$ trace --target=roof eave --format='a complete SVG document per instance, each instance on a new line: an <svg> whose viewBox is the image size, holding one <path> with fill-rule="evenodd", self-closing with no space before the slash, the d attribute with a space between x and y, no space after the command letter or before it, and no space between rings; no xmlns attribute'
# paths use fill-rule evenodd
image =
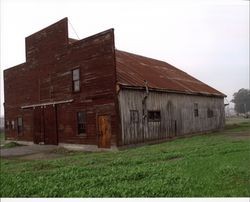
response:
<svg viewBox="0 0 250 202"><path fill-rule="evenodd" d="M212 97L222 97L220 98L228 97L224 94L214 94L203 92L199 92L183 91L178 91L167 89L156 88L148 87L149 91L163 92L170 93L183 94L192 95L196 95ZM146 88L147 87L138 86L134 86L121 83L118 83L119 86L124 89L128 89L141 90L145 90Z"/></svg>

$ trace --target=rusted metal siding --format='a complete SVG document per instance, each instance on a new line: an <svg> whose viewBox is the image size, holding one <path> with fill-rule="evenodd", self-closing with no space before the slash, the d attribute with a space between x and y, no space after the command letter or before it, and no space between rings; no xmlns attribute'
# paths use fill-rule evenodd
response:
<svg viewBox="0 0 250 202"><path fill-rule="evenodd" d="M35 109L49 107L56 108L53 121L56 121L57 128L58 142L63 143L92 144L98 145L98 139L97 116L107 114L110 116L111 128L111 145L116 145L118 131L117 114L116 85L114 36L113 29L108 30L81 40L68 40L67 19L64 19L26 38L26 63L10 68L4 71L5 109L5 114L6 120L10 121L14 120L16 125L16 120L17 116L23 116L24 124L24 132L22 136L19 136L16 129L7 129L6 134L8 139L33 141L36 130L34 121L36 117ZM77 119L76 113L79 111L85 111L87 116L86 121L87 131L85 135L81 136L77 134ZM76 68L80 68L80 79L81 91L77 93L72 92L72 70ZM22 106L26 106L60 101L73 100L72 102L58 104L47 106L39 106L21 109ZM48 131L55 131L55 128L48 128Z"/></svg>
<svg viewBox="0 0 250 202"><path fill-rule="evenodd" d="M224 103L223 98L216 97L198 96L150 91L145 104L146 105L145 110L159 110L161 114L161 122L148 122L147 117L143 118L143 107L142 100L146 94L145 91L128 89L121 89L118 96L119 101L122 126L122 141L124 145L133 144L156 140L161 140L177 136L188 134L197 133L224 128ZM138 110L139 114L139 122L135 123L131 122L130 114L130 110ZM194 103L198 103L199 116L194 118ZM207 108L213 109L214 115L211 119L207 117Z"/></svg>

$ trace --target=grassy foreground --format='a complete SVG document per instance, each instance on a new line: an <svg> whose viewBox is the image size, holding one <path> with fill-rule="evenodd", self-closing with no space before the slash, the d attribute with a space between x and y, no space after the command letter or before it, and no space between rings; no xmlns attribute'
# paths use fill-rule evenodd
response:
<svg viewBox="0 0 250 202"><path fill-rule="evenodd" d="M1 164L0 191L1 197L176 197L201 196L206 197L215 196L250 196L250 140L248 135L250 132L250 122L246 122L228 126L226 130L221 132L181 139L156 145L147 146L123 151L115 152L83 153L78 152L71 154L67 154L62 157L48 160L1 159Z"/></svg>

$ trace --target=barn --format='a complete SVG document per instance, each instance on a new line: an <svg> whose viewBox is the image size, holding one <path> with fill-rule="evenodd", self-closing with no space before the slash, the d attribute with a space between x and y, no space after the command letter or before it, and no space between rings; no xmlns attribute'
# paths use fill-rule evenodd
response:
<svg viewBox="0 0 250 202"><path fill-rule="evenodd" d="M5 119L5 127L6 139L28 144L52 144L66 147L98 149L111 149L147 143L163 141L176 137L222 129L224 125L224 94L209 86L177 68L165 62L118 50L115 47L114 30L110 29L86 38L79 40L68 38L68 20L65 18L25 38L26 54L26 62L10 68L4 71Z"/></svg>

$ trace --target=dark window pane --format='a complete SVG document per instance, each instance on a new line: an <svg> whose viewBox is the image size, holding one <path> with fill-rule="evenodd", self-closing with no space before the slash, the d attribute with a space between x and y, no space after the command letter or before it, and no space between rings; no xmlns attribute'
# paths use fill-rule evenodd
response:
<svg viewBox="0 0 250 202"><path fill-rule="evenodd" d="M154 118L154 114L152 112L148 112L148 118L149 120L153 120Z"/></svg>
<svg viewBox="0 0 250 202"><path fill-rule="evenodd" d="M197 117L199 116L198 105L198 103L194 103L194 116Z"/></svg>
<svg viewBox="0 0 250 202"><path fill-rule="evenodd" d="M85 112L78 112L77 115L77 120L78 134L82 134L86 133L86 116Z"/></svg>
<svg viewBox="0 0 250 202"><path fill-rule="evenodd" d="M84 124L78 124L78 134L81 134L86 133L85 126Z"/></svg>
<svg viewBox="0 0 250 202"><path fill-rule="evenodd" d="M148 111L148 121L151 122L160 122L161 120L161 116L160 111Z"/></svg>
<svg viewBox="0 0 250 202"><path fill-rule="evenodd" d="M160 118L160 112L155 111L154 114L154 119L156 120L160 120L161 116Z"/></svg>

